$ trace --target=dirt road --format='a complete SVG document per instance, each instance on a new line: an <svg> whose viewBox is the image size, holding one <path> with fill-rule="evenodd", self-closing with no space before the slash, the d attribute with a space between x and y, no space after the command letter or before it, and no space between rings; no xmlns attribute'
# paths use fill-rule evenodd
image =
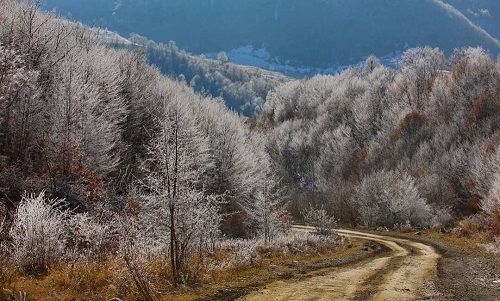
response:
<svg viewBox="0 0 500 301"><path fill-rule="evenodd" d="M318 275L299 280L295 279L274 282L268 285L263 290L253 292L239 300L244 301L305 300L409 300L428 299L430 292L426 289L428 281L435 277L439 255L431 246L421 243L399 238L383 236L348 230L339 230L337 234L349 237L371 241L384 245L392 251L387 256L373 258L373 260L355 265L327 270ZM297 227L296 231L313 231L307 227Z"/></svg>

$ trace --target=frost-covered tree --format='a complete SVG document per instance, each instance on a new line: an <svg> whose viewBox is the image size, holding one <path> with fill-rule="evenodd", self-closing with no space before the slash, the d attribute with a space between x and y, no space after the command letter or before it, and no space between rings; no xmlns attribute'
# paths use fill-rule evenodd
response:
<svg viewBox="0 0 500 301"><path fill-rule="evenodd" d="M226 53L224 52L220 52L217 57L217 59L221 62L219 63L225 64L229 62L229 59Z"/></svg>
<svg viewBox="0 0 500 301"><path fill-rule="evenodd" d="M211 169L211 179L208 189L212 189L214 193L220 195L225 194L225 198L229 201L245 201L251 199L259 184L263 177L263 172L267 167L267 161L263 161L258 157L265 152L262 146L255 145L259 135L250 132L248 128L243 125L243 121L241 117L227 110L222 103L210 101L211 102L198 102L196 115L199 120L200 129L208 138L210 156L214 159L214 164Z"/></svg>
<svg viewBox="0 0 500 301"><path fill-rule="evenodd" d="M285 232L289 227L288 215L286 209L286 200L283 192L280 188L280 183L270 176L266 182L261 184L263 186L260 191L258 191L254 200L246 202L243 207L249 218L253 228L256 230L257 234L263 238L265 244L267 245L278 235Z"/></svg>
<svg viewBox="0 0 500 301"><path fill-rule="evenodd" d="M493 155L492 159L487 161L490 166L485 170L491 172L485 172L487 175L488 185L484 185L489 187L489 191L484 193L484 198L481 205L482 209L488 214L493 216L494 215L500 216L500 147L497 147L497 151Z"/></svg>
<svg viewBox="0 0 500 301"><path fill-rule="evenodd" d="M403 58L398 63L398 65L401 70L401 74L396 81L399 89L402 94L403 98L413 110L419 110L423 108L424 104L423 102L428 99L428 95L432 90L433 82L437 75L445 69L447 62L443 52L435 48L426 47L424 48L417 48L408 50L403 54Z"/></svg>
<svg viewBox="0 0 500 301"><path fill-rule="evenodd" d="M271 165L274 171L283 182L305 190L316 190L317 184L315 180L314 167L314 157L317 147L310 138L308 134L308 128L303 128L306 122L300 121L288 121L267 136L269 139L266 148L271 160Z"/></svg>
<svg viewBox="0 0 500 301"><path fill-rule="evenodd" d="M34 131L41 126L41 119L42 105L39 99L40 93L37 83L39 76L39 72L31 69L23 56L15 50L7 46L3 46L0 41L0 143L1 149L0 154L12 157L18 160L26 160L29 153L33 146L30 141L40 139L39 135Z"/></svg>
<svg viewBox="0 0 500 301"><path fill-rule="evenodd" d="M207 183L206 190L213 194L222 195L223 204L223 212L227 214L224 219L223 230L226 235L243 235L248 233L245 223L246 218L242 215L244 211L242 207L245 203L254 201L267 177L264 171L268 169L269 162L264 149L265 141L262 135L251 131L244 125L241 117L231 112L228 112L222 103L210 101L197 102L197 115L199 119L200 129L208 138L209 144L209 151L214 163L209 171L210 179Z"/></svg>
<svg viewBox="0 0 500 301"><path fill-rule="evenodd" d="M348 160L346 160L355 150L355 145L352 140L350 127L342 125L332 131L324 132L319 140L322 146L322 150L316 165L316 170L322 189L327 190L330 183L337 179L337 180L342 178L344 173L349 171L346 169L350 168Z"/></svg>
<svg viewBox="0 0 500 301"><path fill-rule="evenodd" d="M127 112L121 95L120 84L122 80L119 71L114 66L120 63L121 55L100 48L80 53L70 62L64 63L60 68L60 79L53 97L53 102L51 106L51 120L53 140L59 144L76 143L82 145L85 153L85 164L100 175L106 175L117 167L120 159L120 150L119 145L122 132L120 126L123 122Z"/></svg>
<svg viewBox="0 0 500 301"><path fill-rule="evenodd" d="M158 112L157 119L158 132L153 139L148 149L148 156L144 163L145 177L143 181L144 197L156 203L164 214L164 221L158 221L166 225L169 242L168 248L173 280L178 284L187 274L187 261L196 236L204 234L195 232L209 230L213 227L206 225L202 228L197 227L198 223L205 221L212 221L216 224L221 221L216 217L219 213L211 208L218 206L216 196L210 196L205 194L208 172L214 161L210 156L207 138L203 136L195 121L191 117L185 100L178 96L172 100L164 99L162 110Z"/></svg>

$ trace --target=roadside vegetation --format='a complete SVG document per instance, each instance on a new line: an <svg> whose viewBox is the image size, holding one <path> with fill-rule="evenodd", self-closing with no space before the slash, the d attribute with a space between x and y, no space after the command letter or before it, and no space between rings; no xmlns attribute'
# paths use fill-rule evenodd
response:
<svg viewBox="0 0 500 301"><path fill-rule="evenodd" d="M80 250L65 249L64 257L58 256L56 261L46 263L47 269L34 271L31 265L21 269L18 264L3 260L0 278L2 289L0 296L2 300L18 300L21 293L27 295L29 300L110 300L115 297L124 300L224 300L233 296L241 296L246 292L276 279L285 279L303 274L304 271L318 269L314 265L338 258L354 256L363 251L364 245L359 242L343 242L334 237L327 237L306 233L288 233L275 238L272 245L268 245L261 239L229 239L219 240L212 250L196 254L187 260L181 283L176 283L173 278L171 265L168 259L160 253L145 255L100 250L96 253L83 256ZM39 255L36 251L23 259L22 265ZM145 250L133 250L138 253Z"/></svg>

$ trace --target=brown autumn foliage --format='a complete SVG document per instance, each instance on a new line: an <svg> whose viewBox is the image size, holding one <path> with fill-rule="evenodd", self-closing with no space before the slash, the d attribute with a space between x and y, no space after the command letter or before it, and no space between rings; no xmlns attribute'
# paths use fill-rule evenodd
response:
<svg viewBox="0 0 500 301"><path fill-rule="evenodd" d="M481 207L481 203L482 201L481 197L475 194L471 196L470 204L471 208L471 209L477 212L479 211Z"/></svg>
<svg viewBox="0 0 500 301"><path fill-rule="evenodd" d="M413 172L416 176L421 177L429 174L429 167L425 165L421 164L419 166L418 164Z"/></svg>
<svg viewBox="0 0 500 301"><path fill-rule="evenodd" d="M458 81L462 79L466 73L467 67L467 61L462 59L457 61L453 64L453 67L451 73L452 78L454 81Z"/></svg>
<svg viewBox="0 0 500 301"><path fill-rule="evenodd" d="M427 120L426 115L420 112L410 112L403 118L391 138L393 142L400 139L409 133L415 131L423 125L424 125Z"/></svg>
<svg viewBox="0 0 500 301"><path fill-rule="evenodd" d="M73 191L81 197L81 199L92 203L104 199L106 196L106 192L102 178L94 171L87 168L83 160L83 145L72 141L68 141L61 146L56 156L53 160L54 165L51 170L47 167L47 171L52 178L58 178L63 181L67 181L71 183L78 183L83 186L83 191Z"/></svg>
<svg viewBox="0 0 500 301"><path fill-rule="evenodd" d="M476 125L478 122L491 114L495 114L498 109L500 102L500 94L495 95L488 91L484 91L474 100L471 107L468 115L467 116L467 122L469 126Z"/></svg>

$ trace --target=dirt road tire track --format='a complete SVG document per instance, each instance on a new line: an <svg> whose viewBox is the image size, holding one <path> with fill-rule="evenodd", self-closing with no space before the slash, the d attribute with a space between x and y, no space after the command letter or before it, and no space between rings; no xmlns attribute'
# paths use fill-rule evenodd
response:
<svg viewBox="0 0 500 301"><path fill-rule="evenodd" d="M406 239L347 230L337 230L338 235L371 241L384 245L392 251L387 256L375 258L371 261L355 265L336 268L320 275L298 280L282 280L271 283L263 289L251 293L238 300L245 301L263 301L274 300L279 301L292 300L316 300L320 301L343 300L410 300L429 299L429 293L425 289L428 281L434 278L436 274L438 260L440 256L431 246ZM313 231L307 227L296 227L296 231Z"/></svg>
<svg viewBox="0 0 500 301"><path fill-rule="evenodd" d="M473 301L500 301L500 258L493 255L489 256L481 256L465 250L455 245L446 243L440 240L408 233L390 233L391 236L421 242L425 244L433 246L441 255L438 265L437 276L432 286L438 301L456 301L460 300Z"/></svg>

